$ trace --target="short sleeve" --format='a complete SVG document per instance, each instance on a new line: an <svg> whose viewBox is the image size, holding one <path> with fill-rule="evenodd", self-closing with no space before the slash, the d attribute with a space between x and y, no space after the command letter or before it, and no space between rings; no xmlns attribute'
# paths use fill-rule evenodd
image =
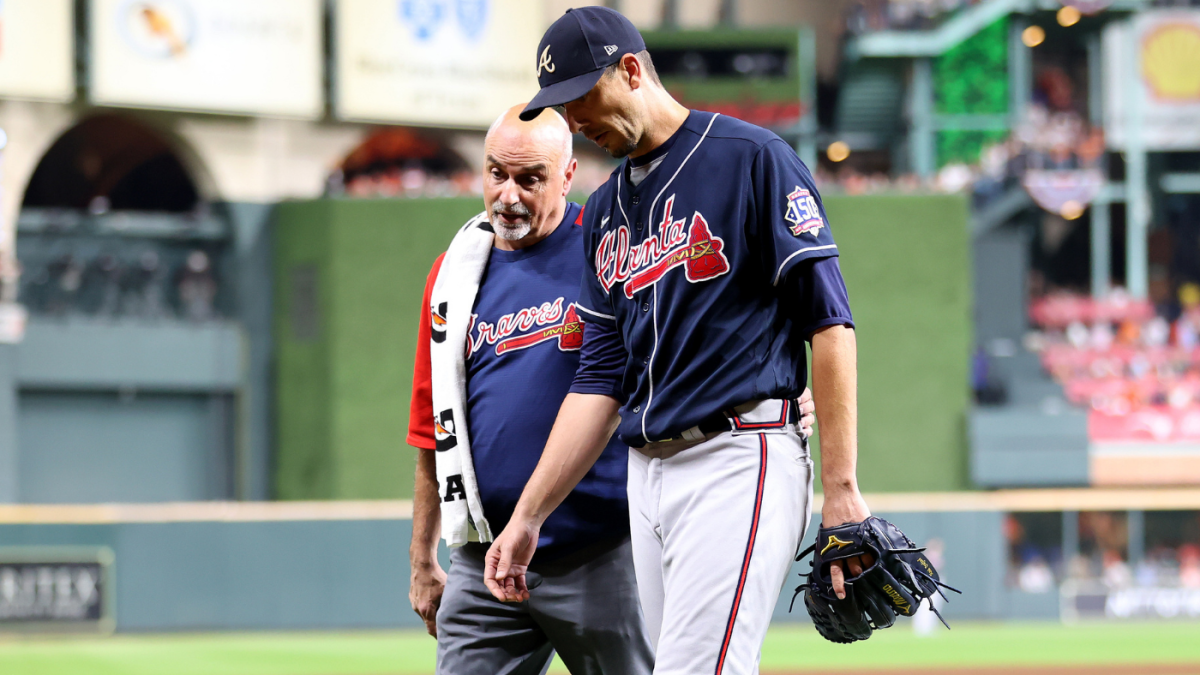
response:
<svg viewBox="0 0 1200 675"><path fill-rule="evenodd" d="M771 283L776 286L787 274L788 270L802 261L837 256L838 251L828 224L821 199L808 168L800 161L793 149L780 139L774 138L760 148L752 166L752 178L756 209L756 220L749 226L757 229L754 235L762 244L763 262L771 272Z"/></svg>
<svg viewBox="0 0 1200 675"><path fill-rule="evenodd" d="M585 323L594 323L610 327L616 327L615 313L609 293L601 284L597 274L595 235L600 209L593 204L594 196L581 213L583 223L585 244L584 249L585 261L579 296L576 306L581 313Z"/></svg>
<svg viewBox="0 0 1200 675"><path fill-rule="evenodd" d="M431 300L432 290L444 258L443 253L435 262L427 278L423 299L418 329L417 344L414 365L412 394L410 404L410 416L407 440L408 445L418 448L432 450L436 448L433 414L430 349L432 313Z"/></svg>
<svg viewBox="0 0 1200 675"><path fill-rule="evenodd" d="M579 366L570 389L570 393L595 394L608 396L624 404L628 396L621 389L628 356L618 330L614 327L584 321L585 325Z"/></svg>
<svg viewBox="0 0 1200 675"><path fill-rule="evenodd" d="M848 294L837 257L807 260L790 268L781 285L785 292L794 296L790 306L794 308L796 325L802 335L809 340L816 331L831 325L843 325L854 329L854 322L849 303Z"/></svg>

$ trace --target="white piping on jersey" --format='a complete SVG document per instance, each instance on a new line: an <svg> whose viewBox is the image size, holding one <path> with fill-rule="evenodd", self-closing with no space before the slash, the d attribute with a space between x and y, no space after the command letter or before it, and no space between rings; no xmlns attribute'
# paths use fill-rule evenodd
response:
<svg viewBox="0 0 1200 675"><path fill-rule="evenodd" d="M589 309L583 306L577 302L575 305L576 309L590 315L601 318L611 320L615 320L615 316L606 315Z"/></svg>
<svg viewBox="0 0 1200 675"><path fill-rule="evenodd" d="M648 215L648 224L653 228L653 212L658 200L681 171L683 167L705 139L710 130L712 125L720 114L714 114L701 137L697 143L688 154L672 176L656 196L651 205Z"/></svg>
<svg viewBox="0 0 1200 675"><path fill-rule="evenodd" d="M650 406L653 400L653 381L652 370L657 350L658 344L657 307L657 292L658 284L654 284L652 288L653 296L652 316L655 341L647 368L647 378L649 386L648 399L642 415L642 434L647 443L651 442L646 431L646 420L648 416Z"/></svg>
<svg viewBox="0 0 1200 675"><path fill-rule="evenodd" d="M653 401L653 377L652 372L659 342L659 333L657 325L657 292L658 284L654 284L652 288L653 296L653 309L654 345L647 366L648 396L645 408L642 412L641 428L643 437L647 443L651 443L646 431L646 420ZM714 114L701 137L677 168L675 172L656 196L651 205L647 218L647 222L650 228L654 228L653 217L653 212L658 200L677 176L698 148L702 144L719 114ZM618 191L618 206L620 206L620 200ZM626 224L628 227L628 221L626 217ZM622 207L622 216L624 212Z"/></svg>
<svg viewBox="0 0 1200 675"><path fill-rule="evenodd" d="M773 286L778 285L783 269L790 260L796 256L807 252L831 249L835 249L837 244L830 244L832 245L827 245L803 248L790 254L781 264L773 281Z"/></svg>

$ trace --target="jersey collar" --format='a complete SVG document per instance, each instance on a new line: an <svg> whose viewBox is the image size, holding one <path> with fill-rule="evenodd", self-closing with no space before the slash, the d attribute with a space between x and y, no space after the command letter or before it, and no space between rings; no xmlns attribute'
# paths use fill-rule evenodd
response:
<svg viewBox="0 0 1200 675"><path fill-rule="evenodd" d="M667 154L684 135L698 136L702 134L712 114L694 110L690 110L689 115L673 135L660 145L644 155L637 158L627 157L621 169L621 176L625 183L625 189L635 192L653 182L655 174L661 174L668 165L675 164L680 161L680 156L685 155L690 148L682 147L680 153L663 161L659 167L638 186L634 186L629 180L629 168L643 166Z"/></svg>

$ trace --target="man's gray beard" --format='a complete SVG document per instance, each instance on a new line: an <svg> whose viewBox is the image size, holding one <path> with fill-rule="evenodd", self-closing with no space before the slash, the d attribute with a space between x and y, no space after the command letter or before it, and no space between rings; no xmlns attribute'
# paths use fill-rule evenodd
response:
<svg viewBox="0 0 1200 675"><path fill-rule="evenodd" d="M505 240L510 241L519 241L528 235L531 230L532 224L529 220L515 227L511 227L502 223L497 215L493 215L491 221L496 235Z"/></svg>
<svg viewBox="0 0 1200 675"><path fill-rule="evenodd" d="M492 205L489 218L496 235L507 241L519 241L531 232L533 214L520 202L507 208L501 201L497 200ZM526 218L526 222L513 226L506 225L498 215L502 213L521 216Z"/></svg>

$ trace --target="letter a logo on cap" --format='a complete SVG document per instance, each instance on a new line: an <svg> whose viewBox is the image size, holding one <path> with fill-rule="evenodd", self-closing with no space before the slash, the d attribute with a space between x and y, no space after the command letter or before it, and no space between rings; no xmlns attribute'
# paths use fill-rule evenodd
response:
<svg viewBox="0 0 1200 675"><path fill-rule="evenodd" d="M544 68L547 73L551 73L555 72L555 66L553 63L549 51L551 46L547 45L540 57L536 74L536 77L540 78L543 68Z"/></svg>

